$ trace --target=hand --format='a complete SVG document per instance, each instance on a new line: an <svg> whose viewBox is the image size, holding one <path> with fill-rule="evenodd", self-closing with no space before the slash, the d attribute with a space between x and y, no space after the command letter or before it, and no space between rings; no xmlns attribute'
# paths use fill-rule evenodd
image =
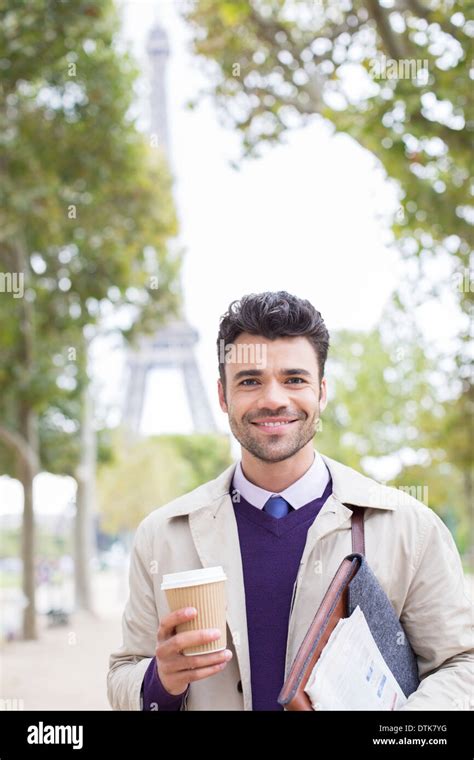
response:
<svg viewBox="0 0 474 760"><path fill-rule="evenodd" d="M190 682L200 680L213 675L223 670L232 657L232 652L228 649L213 653L212 652L198 655L186 656L181 653L183 649L211 642L221 637L221 632L217 629L204 629L176 633L175 629L177 625L188 621L197 615L197 611L190 612L190 608L182 608L167 615L161 622L157 636L158 645L155 652L157 671L162 684L171 695L179 695L185 692Z"/></svg>

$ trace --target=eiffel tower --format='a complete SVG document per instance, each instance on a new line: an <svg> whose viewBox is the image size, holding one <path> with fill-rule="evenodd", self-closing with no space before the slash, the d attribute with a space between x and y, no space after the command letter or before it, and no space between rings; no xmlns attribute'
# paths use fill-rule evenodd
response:
<svg viewBox="0 0 474 760"><path fill-rule="evenodd" d="M190 325L182 312L178 319L172 319L151 337L142 337L135 350L130 350L127 358L128 372L128 383L122 421L127 431L135 437L140 435L141 425L148 378L151 371L172 369L180 372L184 381L185 394L192 424L193 432L200 433L218 432L211 410L196 358L195 347L199 339L198 331ZM170 161L170 152L166 97L166 85L165 72L170 50L166 30L157 22L151 29L148 37L147 50L151 82L150 109L150 118L151 134Z"/></svg>

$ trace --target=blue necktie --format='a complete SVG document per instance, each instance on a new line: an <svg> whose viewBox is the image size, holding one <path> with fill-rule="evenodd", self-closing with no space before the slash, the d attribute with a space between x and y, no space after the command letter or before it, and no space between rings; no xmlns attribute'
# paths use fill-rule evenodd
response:
<svg viewBox="0 0 474 760"><path fill-rule="evenodd" d="M263 508L264 511L276 518L280 518L286 516L292 508L288 502L284 498L280 496L273 496L268 499Z"/></svg>

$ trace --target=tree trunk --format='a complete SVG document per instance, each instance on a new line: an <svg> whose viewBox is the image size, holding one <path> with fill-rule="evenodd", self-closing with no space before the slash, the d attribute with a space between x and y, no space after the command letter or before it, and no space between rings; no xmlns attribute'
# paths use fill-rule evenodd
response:
<svg viewBox="0 0 474 760"><path fill-rule="evenodd" d="M23 618L23 637L27 640L37 638L35 596L36 581L35 576L35 533L33 491L34 477L39 468L39 447L37 417L26 394L19 403L19 429L21 437L26 444L26 457L22 450L20 461L20 477L24 490L23 531L22 536L23 588L26 599ZM32 303L27 297L23 297L21 302L22 306L21 317L21 332L23 341L21 347L24 368L26 375L33 371L35 360L35 334L34 315ZM15 247L16 271L24 273L25 291L30 282L30 273L26 243L18 241Z"/></svg>
<svg viewBox="0 0 474 760"><path fill-rule="evenodd" d="M23 639L28 640L33 640L37 638L35 594L36 589L35 566L35 530L33 492L33 484L35 473L35 469L30 457L21 457L19 464L19 474L24 492L24 500L22 534L22 586L26 601L26 605L23 614ZM37 443L36 415L25 406L21 411L21 417L20 422L22 435L31 450L37 452Z"/></svg>
<svg viewBox="0 0 474 760"><path fill-rule="evenodd" d="M34 478L39 469L38 458L38 447L37 424L36 416L25 402L19 411L19 426L22 432L11 431L0 424L0 438L11 451L15 453L18 461L17 470L17 475L23 487L24 497L21 556L22 562L22 587L26 602L23 615L23 638L27 640L37 639L35 599L35 535L33 489Z"/></svg>
<svg viewBox="0 0 474 760"><path fill-rule="evenodd" d="M90 385L87 385L84 395L83 417L81 432L81 459L76 472L77 488L75 530L74 534L75 560L74 568L75 576L75 599L76 609L93 613L93 607L91 573L91 560L94 552L95 540L94 523L95 507L96 447L96 435L93 423L93 401Z"/></svg>

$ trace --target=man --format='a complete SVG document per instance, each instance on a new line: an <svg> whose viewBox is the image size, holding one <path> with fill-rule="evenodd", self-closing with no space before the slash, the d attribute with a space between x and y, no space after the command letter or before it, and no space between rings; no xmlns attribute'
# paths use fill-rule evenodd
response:
<svg viewBox="0 0 474 760"><path fill-rule="evenodd" d="M473 650L470 606L458 552L448 529L430 508L394 488L385 487L315 450L313 442L328 397L324 370L330 338L322 317L309 302L284 292L253 294L232 303L220 323L218 339L219 371L218 396L233 433L241 445L242 458L212 481L150 513L137 528L131 559L129 599L123 617L123 646L109 658L108 695L113 709L123 710L283 710L276 700L303 638L342 559L351 552L351 510L347 505L365 506L365 551L367 560L395 608L416 655L421 683L402 709L467 709L472 695ZM205 630L177 634L175 628L194 613L184 609L170 614L161 584L163 574L221 565L227 575L227 651L188 657L181 654L184 647L209 641L220 633Z"/></svg>

